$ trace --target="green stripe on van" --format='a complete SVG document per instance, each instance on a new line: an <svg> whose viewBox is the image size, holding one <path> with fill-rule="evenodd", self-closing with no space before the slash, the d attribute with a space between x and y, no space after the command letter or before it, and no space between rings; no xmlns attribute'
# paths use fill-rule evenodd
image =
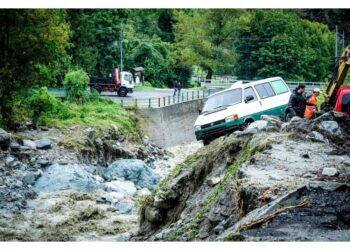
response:
<svg viewBox="0 0 350 250"><path fill-rule="evenodd" d="M254 121L259 120L260 120L261 115L270 115L279 116L283 118L284 118L285 112L288 106L287 104L285 105L280 106L270 109L266 110L249 115L241 117L238 120L234 121L226 122L207 128L195 131L196 138L202 136L203 132L204 132L216 129L222 127L230 128L234 126L238 126L242 124L248 119L250 118L254 120Z"/></svg>

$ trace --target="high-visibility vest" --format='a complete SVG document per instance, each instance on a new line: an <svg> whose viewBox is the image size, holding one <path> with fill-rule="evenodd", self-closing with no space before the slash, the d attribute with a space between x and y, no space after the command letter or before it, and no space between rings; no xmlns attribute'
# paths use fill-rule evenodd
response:
<svg viewBox="0 0 350 250"><path fill-rule="evenodd" d="M317 110L318 109L314 106L309 106L307 105L305 109L305 113L304 114L305 118L311 119L314 118L314 115ZM307 101L307 102L317 105L317 98L313 93L312 95Z"/></svg>

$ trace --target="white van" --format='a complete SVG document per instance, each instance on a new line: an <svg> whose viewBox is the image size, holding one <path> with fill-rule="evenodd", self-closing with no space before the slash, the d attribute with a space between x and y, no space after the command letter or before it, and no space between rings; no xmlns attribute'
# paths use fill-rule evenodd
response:
<svg viewBox="0 0 350 250"><path fill-rule="evenodd" d="M195 129L195 133L197 140L202 140L205 145L215 138L238 129L254 121L259 120L262 114L279 116L284 120L288 104L289 99L291 92L289 88L282 78L275 77L247 83L239 82L233 84L229 89L215 93L208 98L194 125Z"/></svg>

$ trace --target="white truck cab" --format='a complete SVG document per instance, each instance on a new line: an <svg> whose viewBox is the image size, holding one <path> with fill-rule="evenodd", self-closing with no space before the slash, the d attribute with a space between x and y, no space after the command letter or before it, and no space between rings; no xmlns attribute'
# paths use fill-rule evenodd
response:
<svg viewBox="0 0 350 250"><path fill-rule="evenodd" d="M197 140L203 140L203 144L207 144L212 140L220 136L236 130L245 125L257 120L260 120L260 116L264 114L279 116L284 119L289 99L291 93L289 88L282 78L278 77L274 77L248 83L238 82L234 83L229 89L218 92L209 97L204 106L194 125L195 129L195 133Z"/></svg>
<svg viewBox="0 0 350 250"><path fill-rule="evenodd" d="M120 76L121 82L121 86L123 86L127 88L129 92L134 88L134 82L132 74L130 72L122 71L120 74L121 78Z"/></svg>

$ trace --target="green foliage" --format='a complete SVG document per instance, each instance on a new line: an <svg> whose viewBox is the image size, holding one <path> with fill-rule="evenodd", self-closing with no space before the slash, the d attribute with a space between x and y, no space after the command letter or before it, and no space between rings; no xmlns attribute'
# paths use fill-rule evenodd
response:
<svg viewBox="0 0 350 250"><path fill-rule="evenodd" d="M234 66L234 59L235 55L232 50L232 41L235 22L238 16L243 11L231 9L224 10L210 9L206 10L193 10L192 12L182 11L178 11L176 14L177 23L175 25L176 32L175 36L177 52L179 56L181 65L187 66L191 66L195 65L200 66L207 71L207 78L211 78L214 71L223 74L228 73L232 73Z"/></svg>
<svg viewBox="0 0 350 250"><path fill-rule="evenodd" d="M33 124L36 126L41 115L45 113L51 113L56 111L58 103L56 99L51 95L49 93L46 87L43 87L37 92L29 99L29 105L30 109L33 113Z"/></svg>
<svg viewBox="0 0 350 250"><path fill-rule="evenodd" d="M82 70L78 70L76 71L72 71L66 74L66 75L63 82L65 88L66 88L68 95L68 99L72 100L76 100L77 98L82 97L85 95L87 87L89 82L89 78L86 72Z"/></svg>
<svg viewBox="0 0 350 250"><path fill-rule="evenodd" d="M238 56L236 62L236 74L242 79L256 79L274 76L280 76L288 80L311 81L323 81L330 71L332 63L333 43L333 34L325 25L301 19L297 11L285 10L251 10L238 18L235 28L235 36L234 45Z"/></svg>

